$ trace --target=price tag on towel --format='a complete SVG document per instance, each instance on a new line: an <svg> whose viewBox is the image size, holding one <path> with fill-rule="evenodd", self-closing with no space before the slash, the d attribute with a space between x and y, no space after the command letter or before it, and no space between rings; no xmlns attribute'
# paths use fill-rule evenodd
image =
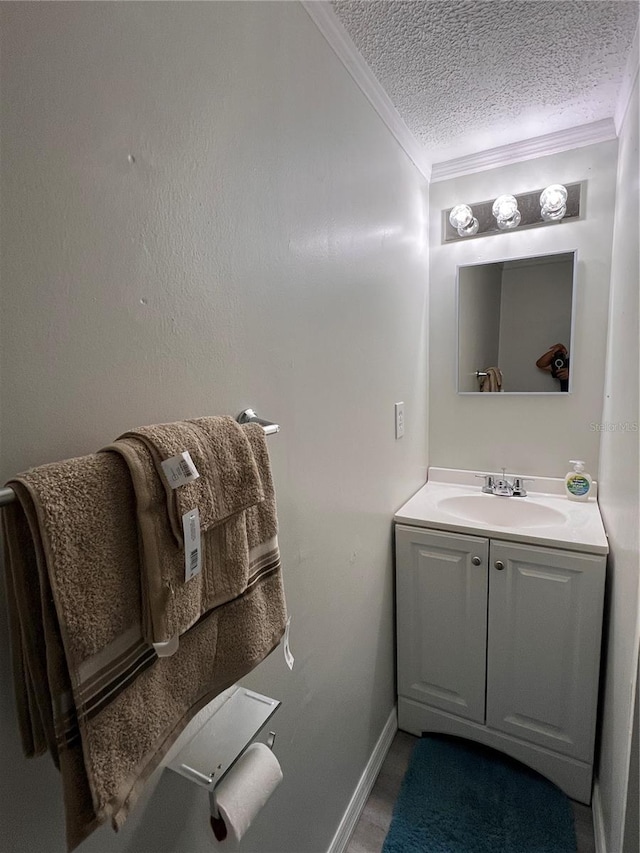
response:
<svg viewBox="0 0 640 853"><path fill-rule="evenodd" d="M171 488L174 489L193 481L200 476L192 459L188 451L185 451L179 455L172 457L161 462L162 468L166 478Z"/></svg>
<svg viewBox="0 0 640 853"><path fill-rule="evenodd" d="M200 526L199 510L196 508L182 515L183 530L185 549L185 583L201 572L202 562Z"/></svg>

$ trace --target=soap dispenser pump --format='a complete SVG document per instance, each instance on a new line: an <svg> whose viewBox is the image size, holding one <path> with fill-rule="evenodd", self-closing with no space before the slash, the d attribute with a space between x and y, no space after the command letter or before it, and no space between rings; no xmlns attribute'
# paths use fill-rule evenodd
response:
<svg viewBox="0 0 640 853"><path fill-rule="evenodd" d="M580 460L570 460L570 464L574 465L574 470L569 472L565 478L565 489L567 498L571 500L580 501L587 501L591 490L592 480L591 475L584 470L584 462Z"/></svg>

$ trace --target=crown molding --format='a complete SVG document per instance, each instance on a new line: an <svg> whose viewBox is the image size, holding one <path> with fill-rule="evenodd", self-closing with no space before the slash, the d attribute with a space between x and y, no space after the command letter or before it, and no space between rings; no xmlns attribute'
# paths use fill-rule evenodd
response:
<svg viewBox="0 0 640 853"><path fill-rule="evenodd" d="M635 31L632 43L627 59L621 87L619 92L614 115L614 122L617 135L619 136L630 104L636 80L638 76L640 63L639 35L640 31L640 20Z"/></svg>
<svg viewBox="0 0 640 853"><path fill-rule="evenodd" d="M353 79L407 155L426 179L430 179L431 163L425 150L403 121L392 102L372 72L334 12L330 3L325 0L300 0L301 4Z"/></svg>
<svg viewBox="0 0 640 853"><path fill-rule="evenodd" d="M431 182L442 181L519 162L615 139L616 133L614 122L611 117L599 121L501 146L466 156L432 164Z"/></svg>

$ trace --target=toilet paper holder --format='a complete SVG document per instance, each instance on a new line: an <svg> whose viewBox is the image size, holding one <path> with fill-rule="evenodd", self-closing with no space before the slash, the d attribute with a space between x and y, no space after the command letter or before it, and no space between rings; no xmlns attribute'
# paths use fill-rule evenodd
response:
<svg viewBox="0 0 640 853"><path fill-rule="evenodd" d="M192 782L208 790L212 817L219 817L215 794L215 788L259 734L281 705L280 701L240 687L230 697L208 720L167 766L172 770ZM273 750L276 733L270 730L265 744Z"/></svg>
<svg viewBox="0 0 640 853"><path fill-rule="evenodd" d="M222 779L235 763L235 761L216 777L216 774L222 769L220 765L208 775L186 765L182 765L183 774L198 784L208 789L209 793L210 808L211 816L215 818L219 818L219 813L216 798L216 788ZM276 733L270 730L266 743L269 749L273 749ZM252 739L238 755L236 759L240 757L248 746L255 741Z"/></svg>

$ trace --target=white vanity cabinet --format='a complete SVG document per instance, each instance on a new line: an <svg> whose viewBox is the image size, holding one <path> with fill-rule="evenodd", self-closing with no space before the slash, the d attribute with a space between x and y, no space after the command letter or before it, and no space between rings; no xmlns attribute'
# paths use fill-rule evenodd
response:
<svg viewBox="0 0 640 853"><path fill-rule="evenodd" d="M398 711L400 728L418 735L425 731L440 732L471 738L508 754L546 775L574 799L590 803L597 702L606 556L576 551L396 524Z"/></svg>

